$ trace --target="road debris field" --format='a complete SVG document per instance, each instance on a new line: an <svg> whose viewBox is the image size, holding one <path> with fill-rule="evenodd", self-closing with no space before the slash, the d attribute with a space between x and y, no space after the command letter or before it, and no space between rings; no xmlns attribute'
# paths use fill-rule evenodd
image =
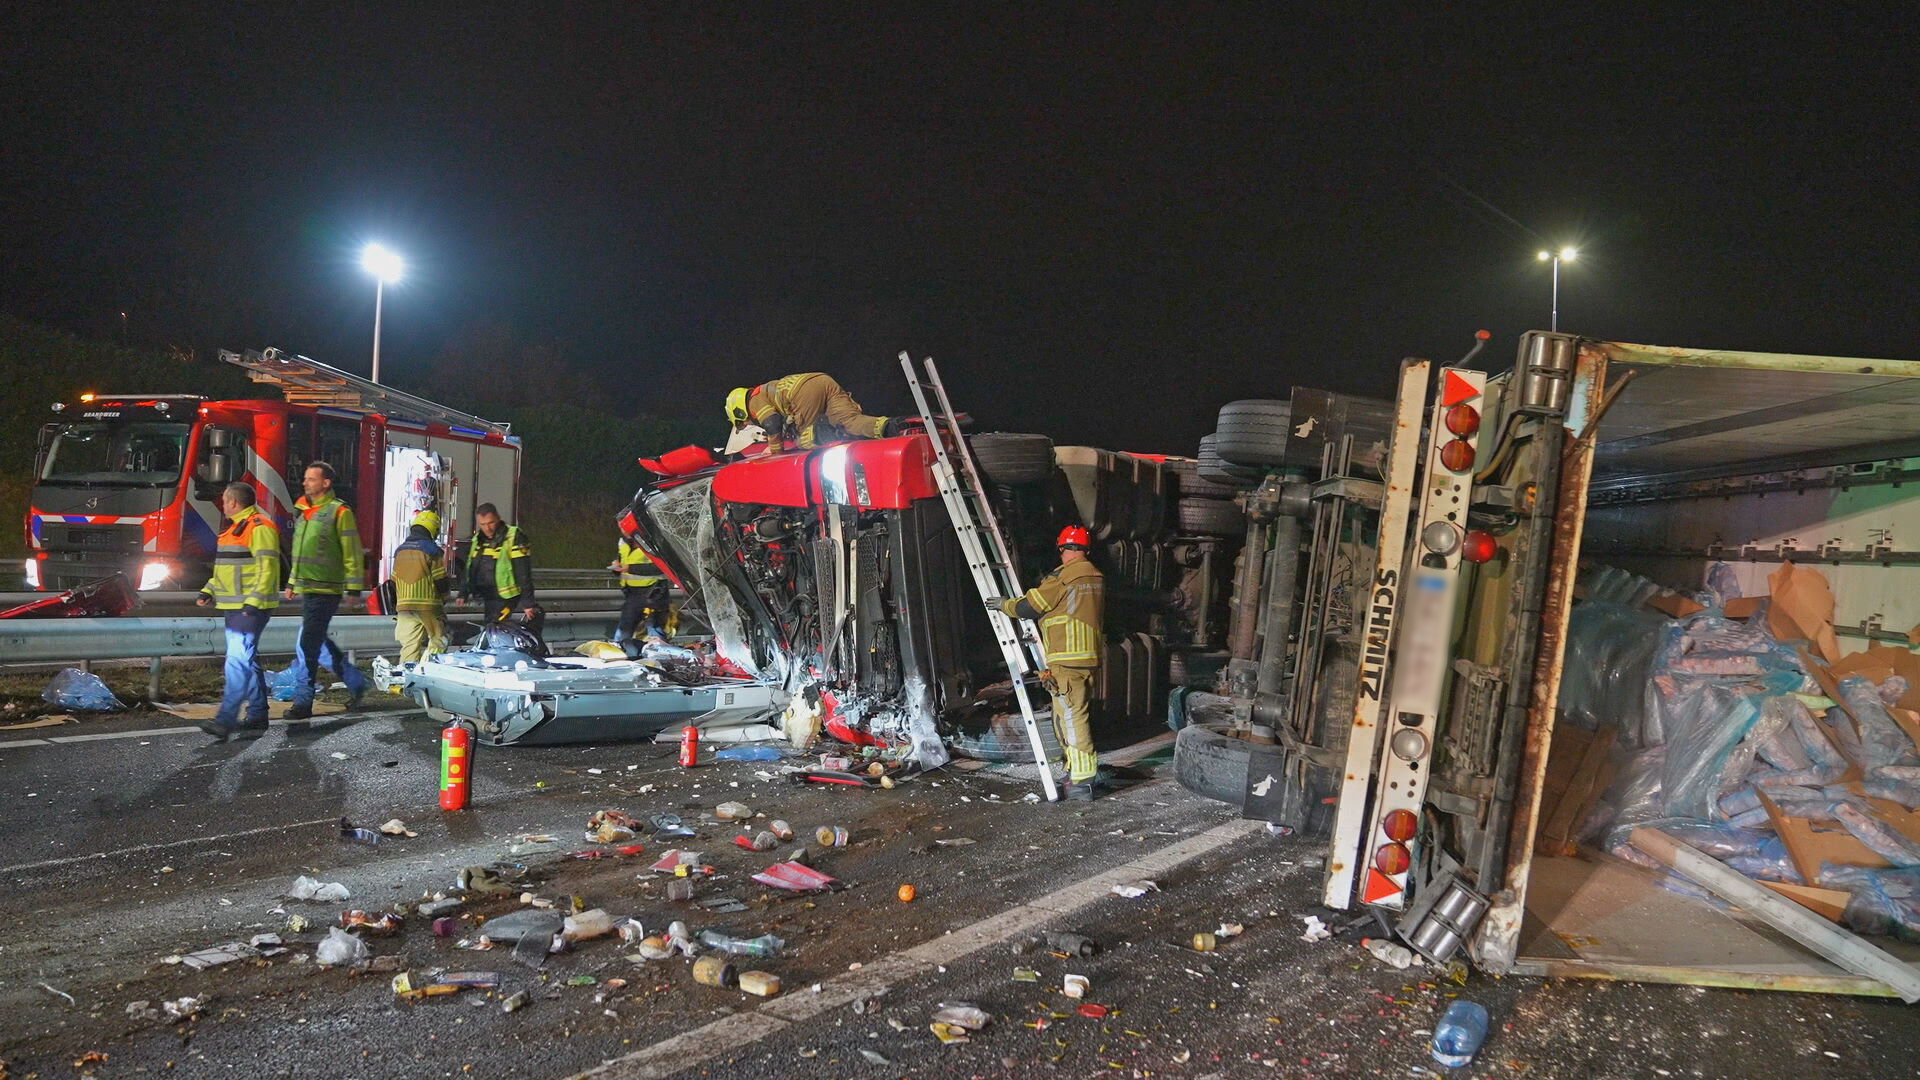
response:
<svg viewBox="0 0 1920 1080"><path fill-rule="evenodd" d="M1750 1076L1787 1058L1803 1076L1906 1076L1920 1037L1895 1000L1509 977L1391 966L1359 943L1367 929L1315 933L1321 852L1167 781L1165 736L1109 752L1127 786L1092 805L1033 805L1030 780L1012 766L948 766L889 788L793 783L783 770L815 760L677 762L674 746L643 744L485 749L476 756L473 807L450 815L434 808L436 725L404 712L281 726L252 744L210 745L148 716L96 722L97 741L5 747L9 848L0 953L0 1043L10 1076L230 1076L234 1069L309 1077L453 1075L1024 1076L1443 1075L1428 1048L1439 1015L1456 999L1484 1004L1493 1020L1472 1076ZM809 873L755 880L792 862Z"/></svg>

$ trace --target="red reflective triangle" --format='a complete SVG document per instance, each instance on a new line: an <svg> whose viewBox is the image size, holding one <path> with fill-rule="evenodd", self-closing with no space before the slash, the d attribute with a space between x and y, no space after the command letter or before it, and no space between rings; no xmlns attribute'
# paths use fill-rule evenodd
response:
<svg viewBox="0 0 1920 1080"><path fill-rule="evenodd" d="M1399 894L1403 890L1390 879L1377 870L1370 867L1362 899L1364 903L1373 904Z"/></svg>
<svg viewBox="0 0 1920 1080"><path fill-rule="evenodd" d="M1464 401L1469 400L1479 395L1481 391L1456 371L1448 369L1445 373L1442 404L1447 408Z"/></svg>

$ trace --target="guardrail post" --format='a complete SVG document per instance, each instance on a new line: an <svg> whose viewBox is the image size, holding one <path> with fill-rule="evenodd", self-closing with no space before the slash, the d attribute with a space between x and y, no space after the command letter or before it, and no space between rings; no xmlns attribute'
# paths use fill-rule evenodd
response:
<svg viewBox="0 0 1920 1080"><path fill-rule="evenodd" d="M147 694L149 701L158 701L161 697L161 685L163 665L163 657L155 656L150 658Z"/></svg>

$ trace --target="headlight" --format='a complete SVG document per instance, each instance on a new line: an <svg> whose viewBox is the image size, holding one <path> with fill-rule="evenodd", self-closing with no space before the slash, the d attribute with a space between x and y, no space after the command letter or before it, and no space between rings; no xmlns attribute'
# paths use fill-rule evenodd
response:
<svg viewBox="0 0 1920 1080"><path fill-rule="evenodd" d="M171 565L162 561L153 561L145 564L142 568L138 587L140 591L150 591L158 588L172 576L173 570Z"/></svg>
<svg viewBox="0 0 1920 1080"><path fill-rule="evenodd" d="M25 583L28 588L37 589L41 587L41 580L40 561L36 558L30 558L25 561L24 567Z"/></svg>
<svg viewBox="0 0 1920 1080"><path fill-rule="evenodd" d="M838 504L850 503L847 470L848 444L840 444L827 448L820 456L821 480L823 493L827 501Z"/></svg>

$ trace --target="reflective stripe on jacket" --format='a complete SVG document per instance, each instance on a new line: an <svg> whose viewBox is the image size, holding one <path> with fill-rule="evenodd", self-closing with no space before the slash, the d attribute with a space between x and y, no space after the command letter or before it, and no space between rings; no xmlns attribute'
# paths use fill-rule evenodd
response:
<svg viewBox="0 0 1920 1080"><path fill-rule="evenodd" d="M784 416L801 448L809 448L847 436L863 438L879 438L884 433L887 418L866 416L859 404L829 375L818 371L786 376L754 388L749 394L748 407L751 418L764 426L775 413Z"/></svg>
<svg viewBox="0 0 1920 1080"><path fill-rule="evenodd" d="M281 575L281 557L278 531L270 520L253 505L234 517L219 536L212 575L201 591L212 599L217 609L234 610L249 606L270 611L278 606Z"/></svg>
<svg viewBox="0 0 1920 1080"><path fill-rule="evenodd" d="M645 588L660 584L663 578L651 555L641 548L623 539L618 543L618 561L622 567L620 585L624 588Z"/></svg>
<svg viewBox="0 0 1920 1080"><path fill-rule="evenodd" d="M523 539L517 525L507 525L497 540L491 540L477 531L470 540L466 563L469 587L478 587L503 600L516 598L524 592L531 592L531 567L527 567L527 581L523 583L518 577L514 563L519 559L530 559L530 548ZM490 559L492 563L491 581L473 581L473 575L479 559Z"/></svg>
<svg viewBox="0 0 1920 1080"><path fill-rule="evenodd" d="M443 549L430 537L411 537L397 548L393 560L392 579L394 583L396 611L441 611L447 587L447 571Z"/></svg>
<svg viewBox="0 0 1920 1080"><path fill-rule="evenodd" d="M1009 616L1037 620L1047 665L1066 667L1097 667L1100 661L1104 602L1104 577L1089 560L1082 559L1059 567L1021 597L1004 600L1001 610Z"/></svg>
<svg viewBox="0 0 1920 1080"><path fill-rule="evenodd" d="M303 496L295 502L296 513L290 556L289 587L298 593L335 595L362 591L364 573L362 545L353 511L330 492L316 505Z"/></svg>

